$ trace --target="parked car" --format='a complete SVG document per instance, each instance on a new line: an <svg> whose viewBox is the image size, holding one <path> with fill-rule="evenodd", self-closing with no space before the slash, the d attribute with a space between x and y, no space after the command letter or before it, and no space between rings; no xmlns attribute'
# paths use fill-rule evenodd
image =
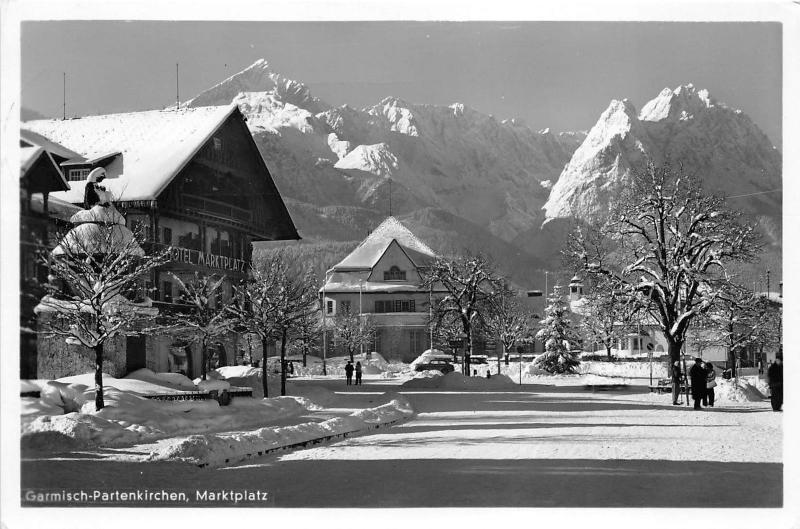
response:
<svg viewBox="0 0 800 529"><path fill-rule="evenodd" d="M471 355L470 360L471 364L475 365L480 364L488 364L488 357L484 355Z"/></svg>
<svg viewBox="0 0 800 529"><path fill-rule="evenodd" d="M448 360L440 359L432 359L427 362L418 364L415 367L415 371L437 370L445 374L452 372L456 369L454 367Z"/></svg>

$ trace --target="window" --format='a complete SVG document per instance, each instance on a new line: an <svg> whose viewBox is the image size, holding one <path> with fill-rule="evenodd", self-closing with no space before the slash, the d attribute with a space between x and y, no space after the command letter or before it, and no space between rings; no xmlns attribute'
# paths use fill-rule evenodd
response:
<svg viewBox="0 0 800 529"><path fill-rule="evenodd" d="M333 301L331 300L327 300L326 305L326 310L327 314L332 314L333 312Z"/></svg>
<svg viewBox="0 0 800 529"><path fill-rule="evenodd" d="M375 312L378 313L405 312L416 312L415 300L377 300L375 303Z"/></svg>
<svg viewBox="0 0 800 529"><path fill-rule="evenodd" d="M173 303L172 283L169 281L162 281L161 297L161 301L169 303Z"/></svg>
<svg viewBox="0 0 800 529"><path fill-rule="evenodd" d="M393 265L388 271L384 271L384 281L406 281L406 272Z"/></svg>
<svg viewBox="0 0 800 529"><path fill-rule="evenodd" d="M172 243L172 229L167 227L163 227L162 230L162 240L161 242L166 245L171 245Z"/></svg>
<svg viewBox="0 0 800 529"><path fill-rule="evenodd" d="M410 350L413 355L417 356L423 353L427 346L429 338L429 333L424 330L411 330L409 335L410 341Z"/></svg>
<svg viewBox="0 0 800 529"><path fill-rule="evenodd" d="M83 169L69 169L68 174L68 181L80 181L85 180L88 176L90 170L88 167Z"/></svg>
<svg viewBox="0 0 800 529"><path fill-rule="evenodd" d="M222 149L223 145L222 139L218 137L213 137L213 145L214 149L218 151Z"/></svg>

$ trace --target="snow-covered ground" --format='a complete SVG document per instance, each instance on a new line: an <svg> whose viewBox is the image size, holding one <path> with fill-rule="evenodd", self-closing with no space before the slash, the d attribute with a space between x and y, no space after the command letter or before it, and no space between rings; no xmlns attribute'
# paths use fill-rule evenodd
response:
<svg viewBox="0 0 800 529"><path fill-rule="evenodd" d="M719 386L717 406L697 411L685 405L673 406L669 394L651 394L642 386L630 386L620 391L592 391L579 382L584 375L563 378L560 384L507 384L490 388L491 380L450 375L419 376L415 381L436 381L440 387L413 388L402 384L410 379L383 379L378 375L366 376L364 386L346 386L342 379L313 377L291 380L292 392L327 392L331 412L380 407L400 394L416 412L414 417L389 428L311 448L275 454L213 469L201 469L173 461L129 461L108 449L49 457L39 456L23 460L23 487L54 489L79 480L87 487L112 483L119 488L165 488L194 494L197 489L267 490L275 506L674 506L780 506L782 486L782 414L772 412L767 401L726 399L726 381ZM173 445L171 457L219 462L229 449L225 442L235 437L242 450L269 447L275 431L266 436L256 430L233 435L205 435L184 445ZM470 387L444 388L447 380L469 380ZM700 495L692 483L699 480L708 484Z"/></svg>

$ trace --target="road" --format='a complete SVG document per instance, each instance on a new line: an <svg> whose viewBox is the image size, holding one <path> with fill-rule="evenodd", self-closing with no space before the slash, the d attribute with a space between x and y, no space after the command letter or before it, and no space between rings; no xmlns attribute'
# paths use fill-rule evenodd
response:
<svg viewBox="0 0 800 529"><path fill-rule="evenodd" d="M721 406L698 413L643 394L641 388L621 393L593 393L581 387L515 386L499 391L444 391L404 390L391 382L375 379L360 387L345 387L338 381L293 381L294 384L324 384L341 392L338 407L362 407L400 389L418 411L415 419L383 431L313 448L261 458L225 468L201 469L182 464L129 462L110 459L101 451L22 460L23 491L55 491L71 488L132 491L145 489L185 492L187 501L166 502L178 506L211 506L235 504L230 498L197 501L197 491L263 491L267 497L237 505L292 507L551 507L778 507L782 505L781 416L770 412L767 405ZM757 453L752 451L753 442L762 449ZM110 504L130 505L124 501Z"/></svg>

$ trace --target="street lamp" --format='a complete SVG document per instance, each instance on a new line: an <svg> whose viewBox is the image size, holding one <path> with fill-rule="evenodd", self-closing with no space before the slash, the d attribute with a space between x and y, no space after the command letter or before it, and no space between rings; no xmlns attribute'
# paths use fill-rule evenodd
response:
<svg viewBox="0 0 800 529"><path fill-rule="evenodd" d="M327 311L326 288L329 277L329 274L333 272L333 268L326 270L323 284L322 293L322 303L323 327L323 350L322 369L322 373L325 377L327 374L326 366L327 348L327 324L326 317Z"/></svg>
<svg viewBox="0 0 800 529"><path fill-rule="evenodd" d="M363 330L363 319L362 304L363 282L363 278L359 278L359 334L360 354L363 358L364 353L363 349L364 345Z"/></svg>

